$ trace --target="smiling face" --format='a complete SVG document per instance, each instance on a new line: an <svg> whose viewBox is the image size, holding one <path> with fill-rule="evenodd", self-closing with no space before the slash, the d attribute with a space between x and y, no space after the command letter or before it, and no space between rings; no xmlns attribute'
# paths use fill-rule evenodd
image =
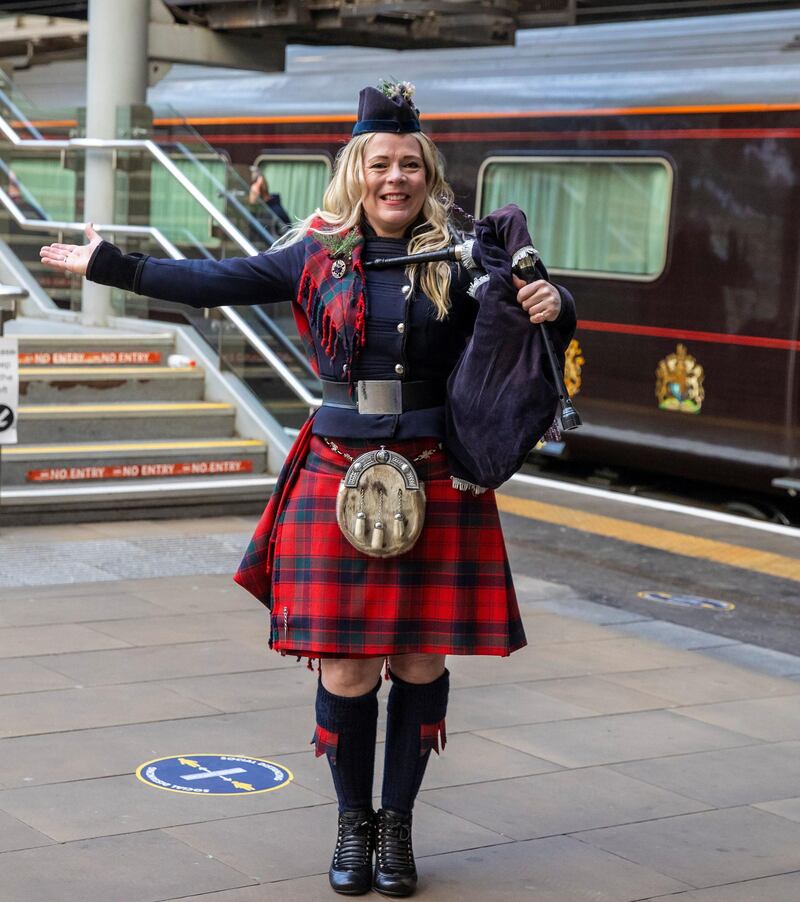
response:
<svg viewBox="0 0 800 902"><path fill-rule="evenodd" d="M365 194L363 200L363 209L370 224L380 237L402 238L408 226L415 221L423 207L426 195L426 169L419 143L412 134L399 134L378 132L372 136L364 151L364 172Z"/></svg>

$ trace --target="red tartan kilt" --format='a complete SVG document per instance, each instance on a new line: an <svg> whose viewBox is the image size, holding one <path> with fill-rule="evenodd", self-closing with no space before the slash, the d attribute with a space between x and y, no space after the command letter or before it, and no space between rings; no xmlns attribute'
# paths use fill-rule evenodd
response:
<svg viewBox="0 0 800 902"><path fill-rule="evenodd" d="M476 495L454 489L447 474L444 452L415 465L425 486L427 502L423 532L412 550L398 557L379 559L362 554L347 542L336 523L336 499L339 483L349 463L314 436L310 452L277 523L272 593L271 643L277 651L312 657L359 657L421 652L434 653L507 655L526 644L493 492ZM386 443L388 447L411 459L425 449L437 446L435 439ZM341 440L342 448L355 456L376 443Z"/></svg>

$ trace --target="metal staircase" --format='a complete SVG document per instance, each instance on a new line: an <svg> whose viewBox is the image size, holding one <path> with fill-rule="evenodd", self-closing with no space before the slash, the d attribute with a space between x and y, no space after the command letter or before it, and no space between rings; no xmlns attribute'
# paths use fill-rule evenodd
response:
<svg viewBox="0 0 800 902"><path fill-rule="evenodd" d="M124 248L173 257L249 255L257 252L248 234L269 242L269 236L242 203L242 180L188 129L169 140L129 139L98 141L64 133L63 119L32 114L11 84L0 84L0 239L0 279L21 283L28 293L20 316L5 331L18 337L20 357L19 445L3 447L0 511L15 522L152 515L187 512L253 509L263 503L295 430L318 402L318 380L275 318L260 308L198 310L119 293L108 330L85 329L75 309L80 280L43 269L38 262L38 246L47 240L78 241L82 230L80 189L66 212L42 186L68 181L79 185L83 152L88 148L114 154L120 189L114 223L97 225L98 231ZM166 184L184 215L170 217L170 207L158 211L164 222L153 225L149 214L158 212L148 190L157 180L163 191ZM24 174L37 173L33 161L46 161L51 178L34 185ZM195 362L189 366L168 366L175 354Z"/></svg>

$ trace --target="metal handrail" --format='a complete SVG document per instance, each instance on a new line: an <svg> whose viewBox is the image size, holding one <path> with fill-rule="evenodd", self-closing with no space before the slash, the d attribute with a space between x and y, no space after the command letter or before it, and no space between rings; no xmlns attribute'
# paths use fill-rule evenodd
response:
<svg viewBox="0 0 800 902"><path fill-rule="evenodd" d="M319 378L306 357L294 344L266 311L260 306L254 305L251 309L259 321L270 334L284 349L288 353L292 356L299 366L304 369L309 377L315 379Z"/></svg>
<svg viewBox="0 0 800 902"><path fill-rule="evenodd" d="M233 241L249 256L258 256L258 250L199 190L179 169L154 141L139 139L102 139L80 138L45 140L21 139L7 121L0 114L0 131L14 146L40 151L75 148L98 150L140 149L149 152L203 208ZM305 403L312 407L321 406L322 399L313 395L232 306L222 306L217 309L232 322L260 354L275 370L287 386ZM28 219L4 190L0 187L0 202L11 214L22 229L50 232L83 232L85 227L83 223ZM187 259L158 228L147 226L105 225L94 226L99 231L108 231L120 234L145 235L154 239L172 259Z"/></svg>
<svg viewBox="0 0 800 902"><path fill-rule="evenodd" d="M23 124L26 130L30 132L36 139L45 140L43 135L33 123L31 123L27 116L7 94L4 90L0 89L0 100Z"/></svg>
<svg viewBox="0 0 800 902"><path fill-rule="evenodd" d="M217 308L232 322L302 401L312 407L319 407L323 399L315 397L233 307L222 306ZM21 228L32 231L42 231L52 233L73 232L83 234L85 227L84 223L50 220L29 219L1 186L0 188L0 203L9 211L16 222ZM186 259L177 247L156 227L113 224L100 224L95 226L96 231L101 231L150 237L159 245L170 258L177 260Z"/></svg>
<svg viewBox="0 0 800 902"><path fill-rule="evenodd" d="M182 156L191 162L203 172L204 176L210 180L218 191L220 197L223 197L236 208L237 212L245 218L251 228L255 228L261 233L261 237L270 245L276 240L275 236L269 231L262 224L239 200L232 191L228 190L209 170L204 167L201 160L181 142L177 141L173 145L178 148ZM264 201L259 202L266 208Z"/></svg>

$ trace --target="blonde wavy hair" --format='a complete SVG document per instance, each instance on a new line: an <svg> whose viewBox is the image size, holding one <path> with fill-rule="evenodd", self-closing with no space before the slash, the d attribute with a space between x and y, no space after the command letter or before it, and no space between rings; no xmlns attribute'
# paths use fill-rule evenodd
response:
<svg viewBox="0 0 800 902"><path fill-rule="evenodd" d="M364 159L367 146L374 133L369 133L353 137L337 155L331 180L324 194L322 206L275 243L273 247L282 247L299 240L311 230L311 221L320 218L331 227L323 232L337 233L360 225L363 215L363 201L365 193ZM421 132L411 132L420 145L426 173L426 195L421 214L424 221L414 227L408 247L408 254L437 250L448 246L452 240L449 224L453 201L453 191L445 179L443 158L431 139ZM412 285L418 284L436 308L436 318L443 321L450 307L449 293L451 274L449 263L441 262L409 266L406 271Z"/></svg>

